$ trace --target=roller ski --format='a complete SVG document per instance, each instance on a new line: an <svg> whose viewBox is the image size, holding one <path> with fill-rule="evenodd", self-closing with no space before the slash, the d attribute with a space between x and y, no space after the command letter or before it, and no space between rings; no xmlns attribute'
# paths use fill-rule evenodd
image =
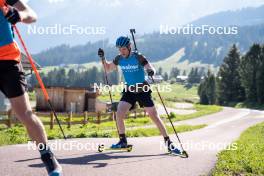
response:
<svg viewBox="0 0 264 176"><path fill-rule="evenodd" d="M125 142L121 140L116 144L112 144L111 147L107 148L104 148L106 147L102 144L98 146L98 152L109 151L124 151L131 152L133 148L133 145L129 145Z"/></svg>

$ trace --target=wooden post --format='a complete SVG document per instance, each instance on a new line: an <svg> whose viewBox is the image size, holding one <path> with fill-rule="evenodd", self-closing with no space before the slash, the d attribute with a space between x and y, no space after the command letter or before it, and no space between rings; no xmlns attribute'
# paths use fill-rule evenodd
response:
<svg viewBox="0 0 264 176"><path fill-rule="evenodd" d="M112 121L113 119L114 112L110 112L111 115L109 117L109 121Z"/></svg>
<svg viewBox="0 0 264 176"><path fill-rule="evenodd" d="M11 108L8 112L7 116L8 115L7 125L9 129L10 128L12 127L12 112Z"/></svg>
<svg viewBox="0 0 264 176"><path fill-rule="evenodd" d="M68 127L66 128L71 128L71 123L73 114L72 111L68 114L68 121L67 119Z"/></svg>
<svg viewBox="0 0 264 176"><path fill-rule="evenodd" d="M100 124L101 122L101 113L99 111L97 114L97 123Z"/></svg>
<svg viewBox="0 0 264 176"><path fill-rule="evenodd" d="M134 113L134 117L136 120L137 116L137 110L135 108Z"/></svg>
<svg viewBox="0 0 264 176"><path fill-rule="evenodd" d="M116 112L112 112L111 114L112 118L112 121L116 122L114 121L116 120L115 117L117 118L117 114L113 114Z"/></svg>
<svg viewBox="0 0 264 176"><path fill-rule="evenodd" d="M86 110L84 113L84 117L83 124L86 125L88 121L88 114Z"/></svg>
<svg viewBox="0 0 264 176"><path fill-rule="evenodd" d="M50 129L52 130L54 126L54 115L52 111L50 114Z"/></svg>

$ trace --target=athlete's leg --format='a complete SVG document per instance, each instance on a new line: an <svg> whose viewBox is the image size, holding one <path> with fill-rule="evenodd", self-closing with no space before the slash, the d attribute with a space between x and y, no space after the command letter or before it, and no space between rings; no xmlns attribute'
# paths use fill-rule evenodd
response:
<svg viewBox="0 0 264 176"><path fill-rule="evenodd" d="M163 137L168 137L168 134L164 124L159 115L156 108L155 107L155 106L151 107L146 107L144 108L145 110L148 114L152 120L156 125L158 128L160 132Z"/></svg>
<svg viewBox="0 0 264 176"><path fill-rule="evenodd" d="M125 127L124 120L126 116L126 115L129 111L129 109L130 109L132 105L127 102L123 101L120 101L118 105L117 111L116 116L117 114L117 122L119 133L120 134L125 134Z"/></svg>
<svg viewBox="0 0 264 176"><path fill-rule="evenodd" d="M18 97L9 99L11 104L12 109L15 113L18 116L16 116L20 121L20 122L24 124L28 132L28 133L32 140L36 142L36 144L46 144L47 142L47 137L42 123L38 117L34 114L33 113L30 104L29 98L27 93L24 93L24 94Z"/></svg>

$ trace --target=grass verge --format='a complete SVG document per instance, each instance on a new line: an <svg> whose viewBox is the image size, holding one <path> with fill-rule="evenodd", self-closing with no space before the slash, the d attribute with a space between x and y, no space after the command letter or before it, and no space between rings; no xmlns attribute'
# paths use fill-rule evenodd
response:
<svg viewBox="0 0 264 176"><path fill-rule="evenodd" d="M213 176L257 176L264 175L264 123L261 123L246 130L235 143L237 147L237 150L225 150L219 153L218 158L217 164L212 173Z"/></svg>

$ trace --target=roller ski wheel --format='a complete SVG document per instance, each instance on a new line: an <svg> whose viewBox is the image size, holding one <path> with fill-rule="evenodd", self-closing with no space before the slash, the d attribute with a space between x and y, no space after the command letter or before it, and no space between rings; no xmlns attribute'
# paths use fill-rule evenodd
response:
<svg viewBox="0 0 264 176"><path fill-rule="evenodd" d="M113 147L105 148L106 147L102 144L98 146L98 152L100 152L100 153L104 151L124 151L131 152L133 149L133 145L127 145L126 147L118 148L111 148Z"/></svg>
<svg viewBox="0 0 264 176"><path fill-rule="evenodd" d="M177 156L178 156L182 158L188 158L189 157L187 152L186 151L178 152L180 153L172 151L171 151L167 152L170 154L168 155Z"/></svg>
<svg viewBox="0 0 264 176"><path fill-rule="evenodd" d="M104 144L100 144L98 147L98 152L100 152L100 153L104 151L105 149L105 148Z"/></svg>

